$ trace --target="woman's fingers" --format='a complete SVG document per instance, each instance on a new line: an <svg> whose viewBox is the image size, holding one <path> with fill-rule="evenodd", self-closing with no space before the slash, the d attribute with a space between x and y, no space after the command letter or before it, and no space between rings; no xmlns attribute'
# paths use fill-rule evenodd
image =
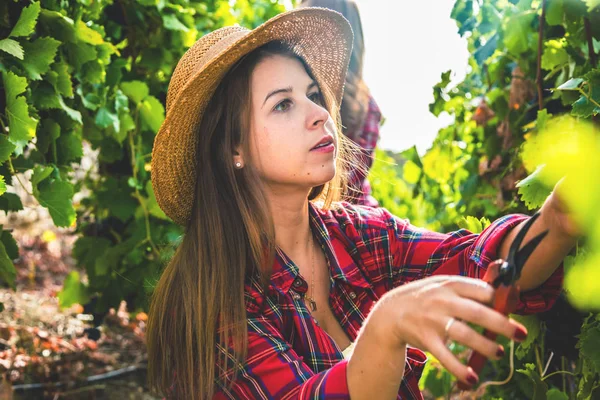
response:
<svg viewBox="0 0 600 400"><path fill-rule="evenodd" d="M527 332L524 326L497 311L470 299L462 298L456 298L452 310L448 310L459 319L476 324L486 329L502 335L506 337L520 342L525 339Z"/></svg>
<svg viewBox="0 0 600 400"><path fill-rule="evenodd" d="M449 339L460 343L476 351L489 359L500 359L504 354L504 349L502 346L480 334L463 322L457 320L448 328L447 335Z"/></svg>
<svg viewBox="0 0 600 400"><path fill-rule="evenodd" d="M458 279L450 281L449 286L453 291L461 297L471 299L480 303L490 305L493 303L495 290L491 285L484 281L479 279L463 277L457 277Z"/></svg>
<svg viewBox="0 0 600 400"><path fill-rule="evenodd" d="M476 384L478 380L478 377L472 369L464 365L460 361L446 346L440 339L435 338L430 342L429 350L440 362L448 371L462 381L472 386Z"/></svg>

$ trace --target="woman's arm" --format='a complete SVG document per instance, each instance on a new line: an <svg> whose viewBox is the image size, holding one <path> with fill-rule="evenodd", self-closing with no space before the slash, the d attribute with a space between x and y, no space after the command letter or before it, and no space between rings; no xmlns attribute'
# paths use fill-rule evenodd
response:
<svg viewBox="0 0 600 400"><path fill-rule="evenodd" d="M576 243L578 233L576 228L564 210L555 190L548 198L540 210L541 216L532 226L523 240L523 245L543 231L548 230L549 232L524 265L521 276L518 282L522 291L526 291L537 288L551 276ZM510 247L518 233L526 221L524 221L509 232L501 244L499 253L502 258L507 258Z"/></svg>

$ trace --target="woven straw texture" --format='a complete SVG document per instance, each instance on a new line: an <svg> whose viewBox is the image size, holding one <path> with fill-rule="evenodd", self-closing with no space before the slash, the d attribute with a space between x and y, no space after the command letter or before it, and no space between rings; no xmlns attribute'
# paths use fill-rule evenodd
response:
<svg viewBox="0 0 600 400"><path fill-rule="evenodd" d="M183 55L174 71L168 89L166 107L166 117L154 141L151 171L153 187L158 204L171 219L180 225L186 225L191 215L192 206L195 199L194 191L197 174L196 167L196 152L197 142L202 134L198 129L203 113L210 99L226 72L241 58L253 50L271 41L278 40L289 44L298 55L305 59L320 86L330 88L340 105L352 44L352 31L348 23L341 14L321 8L303 8L280 14L253 30L237 27L225 27L203 36Z"/></svg>

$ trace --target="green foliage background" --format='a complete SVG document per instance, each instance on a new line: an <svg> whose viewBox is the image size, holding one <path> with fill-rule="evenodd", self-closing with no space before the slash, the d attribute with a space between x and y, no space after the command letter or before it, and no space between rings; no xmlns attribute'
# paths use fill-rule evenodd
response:
<svg viewBox="0 0 600 400"><path fill-rule="evenodd" d="M183 232L162 213L156 202L150 181L150 156L154 137L164 118L164 105L169 79L178 59L202 35L219 27L236 23L249 27L254 27L285 9L279 2L267 0L207 1L169 0L81 0L77 1L43 0L38 2L18 1L0 1L0 122L3 129L0 135L0 209L8 213L22 209L20 198L6 188L12 184L26 186L22 178L16 180L15 173L24 173L31 184L32 193L42 206L47 207L56 226L73 228L80 236L75 245L74 256L87 273L88 284L81 283L76 272L69 277L59 298L63 306L92 301L96 312L102 313L125 299L133 309L144 307L166 257ZM15 272L12 262L19 254L10 232L3 230L0 235L0 281L14 288ZM82 179L73 172L82 158L84 141L98 151L98 172L86 171ZM72 199L77 192L81 199L76 205Z"/></svg>
<svg viewBox="0 0 600 400"><path fill-rule="evenodd" d="M440 131L431 148L422 157L412 148L400 153L379 151L371 175L374 195L384 207L418 225L444 231L465 228L478 233L494 218L513 212L531 213L541 206L556 183L564 176L562 196L586 234L565 264L565 285L567 301L562 297L552 311L536 316L518 317L529 329L529 339L515 349L515 376L507 385L487 388L484 398L587 399L600 398L600 315L584 310L597 310L600 305L600 212L597 206L600 200L600 187L597 172L600 167L600 137L596 117L600 110L600 70L597 65L600 36L600 2L592 0L456 0L452 13L460 34L467 38L470 54L469 71L464 81L454 87L450 86L450 71L443 73L440 82L433 88L434 102L429 106L432 114L449 113L455 122ZM434 359L427 367L420 386L434 397L448 396L454 380ZM480 380L504 380L509 371L508 356L503 361L489 364ZM464 355L464 347L454 344L453 351Z"/></svg>
<svg viewBox="0 0 600 400"><path fill-rule="evenodd" d="M150 182L150 156L153 138L163 119L167 85L176 61L198 37L216 28L237 23L251 28L285 9L275 0L198 1L180 0L45 0L36 2L10 1L0 2L0 209L10 214L24 208L11 186L31 184L32 195L48 210L56 226L73 228L80 236L73 253L88 277L83 284L77 271L68 276L59 297L62 306L90 302L99 314L127 299L130 308L143 308L163 265L182 233L158 208ZM418 225L441 231L465 228L478 233L494 218L510 212L530 212L539 207L561 176L568 175L564 197L588 235L565 264L568 299L582 310L599 308L600 216L596 206L600 200L597 176L600 145L595 119L600 110L600 71L596 65L600 36L600 1L592 0L457 0L452 13L460 34L468 38L471 70L463 82L450 88L450 70L434 88L433 114L450 113L456 122L440 131L431 148L421 157L414 148L396 154L379 150L371 176L375 196L392 212ZM508 385L487 389L488 398L589 399L600 396L600 318L595 312L581 316L567 304L563 317L575 317L577 333L575 354L564 352L550 360L552 335L556 335L552 316L521 318L530 329L530 339L515 349L518 373ZM0 230L0 282L15 288L15 270L12 262L20 252L9 230ZM446 396L452 389L453 378L433 360L420 383L433 397ZM86 142L98 152L97 173L75 174ZM481 379L505 378L509 365L504 361L490 365ZM459 355L465 349L457 345L453 349Z"/></svg>

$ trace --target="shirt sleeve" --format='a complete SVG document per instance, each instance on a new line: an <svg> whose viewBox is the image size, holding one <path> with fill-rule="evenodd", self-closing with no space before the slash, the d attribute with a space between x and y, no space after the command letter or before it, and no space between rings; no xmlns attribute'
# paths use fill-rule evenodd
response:
<svg viewBox="0 0 600 400"><path fill-rule="evenodd" d="M509 215L496 220L480 234L475 234L463 229L445 234L433 232L413 226L407 221L399 219L386 212L389 216L391 254L393 262L392 271L394 286L431 275L459 275L482 279L489 264L498 258L500 245L507 233L529 217L522 215ZM562 265L538 288L522 293L516 313L529 314L545 311L552 307L562 289L563 270Z"/></svg>
<svg viewBox="0 0 600 400"><path fill-rule="evenodd" d="M291 400L324 398L339 400L350 400L346 375L347 361L343 360L332 367L319 373L315 373L303 362L303 358L297 354L283 338L274 325L264 315L250 315L248 319L248 356L242 370L238 375L231 388L221 387L213 399L274 399Z"/></svg>

